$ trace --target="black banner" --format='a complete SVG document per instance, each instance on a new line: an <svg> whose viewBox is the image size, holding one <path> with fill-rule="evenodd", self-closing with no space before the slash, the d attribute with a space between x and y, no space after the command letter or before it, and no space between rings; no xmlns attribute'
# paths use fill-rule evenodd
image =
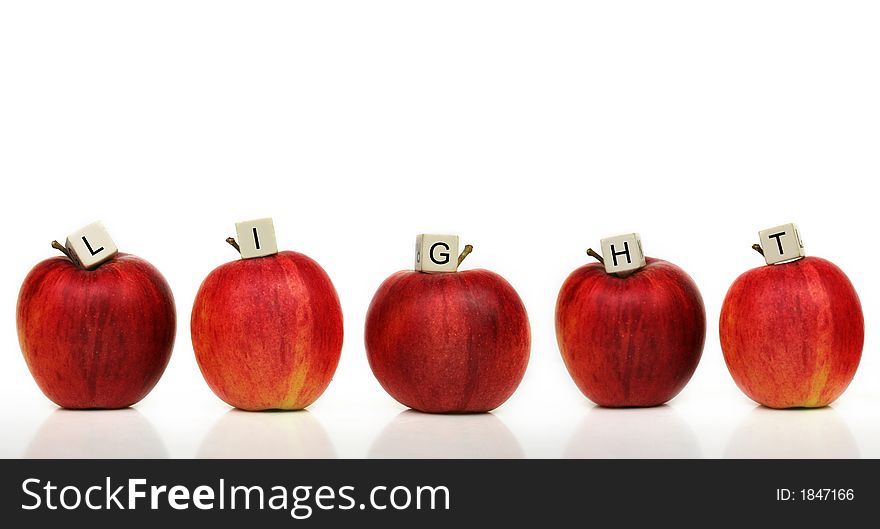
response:
<svg viewBox="0 0 880 529"><path fill-rule="evenodd" d="M49 527L51 523L87 527L154 527L158 524L213 526L280 527L297 526L338 527L344 524L368 524L372 527L450 527L451 522L467 528L481 522L495 527L569 523L587 526L599 523L626 527L642 523L708 527L740 521L757 527L772 523L840 523L875 515L880 497L880 462L873 460L807 461L764 460L472 460L247 460L7 460L0 462L0 504L5 522L16 521L15 527Z"/></svg>

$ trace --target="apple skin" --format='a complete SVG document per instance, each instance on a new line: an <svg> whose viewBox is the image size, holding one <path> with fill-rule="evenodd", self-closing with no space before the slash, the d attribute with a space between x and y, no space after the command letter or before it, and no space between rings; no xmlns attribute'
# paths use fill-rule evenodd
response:
<svg viewBox="0 0 880 529"><path fill-rule="evenodd" d="M645 266L626 277L608 274L601 263L586 264L572 272L561 287L556 304L556 329L557 341L567 369L582 393L597 405L608 407L647 407L663 404L677 395L691 378L700 360L705 340L706 326L705 308L698 288L688 274L672 263L648 257Z"/></svg>
<svg viewBox="0 0 880 529"><path fill-rule="evenodd" d="M176 328L176 312L172 291L159 271L143 259L119 252L110 260L91 270L82 269L66 257L54 257L37 264L26 277L20 291L16 313L19 342L29 370L43 393L60 407L75 409L112 409L128 407L143 399L157 383L167 366L174 344Z"/></svg>
<svg viewBox="0 0 880 529"><path fill-rule="evenodd" d="M820 407L828 405L840 396L853 378L860 360L864 339L864 320L858 295L846 275L833 263L817 257L806 257L796 261L759 267L746 272L736 279L726 295L720 314L720 335L721 345L729 371L740 389L754 401L771 408Z"/></svg>
<svg viewBox="0 0 880 529"><path fill-rule="evenodd" d="M399 271L385 280L374 295L366 316L365 343L370 367L383 388L400 403L419 411L434 413L469 413L486 412L498 407L511 396L523 378L528 363L531 337L528 317L523 303L511 285L498 274L479 269L435 274L412 271Z"/></svg>
<svg viewBox="0 0 880 529"><path fill-rule="evenodd" d="M292 410L303 409L315 401L328 386L339 362L343 340L343 317L338 295L328 275L318 263L305 255L290 251L283 251L273 255L229 262L213 270L202 283L195 299L191 319L191 336L197 362L208 385L220 399L237 408L252 411L272 409Z"/></svg>

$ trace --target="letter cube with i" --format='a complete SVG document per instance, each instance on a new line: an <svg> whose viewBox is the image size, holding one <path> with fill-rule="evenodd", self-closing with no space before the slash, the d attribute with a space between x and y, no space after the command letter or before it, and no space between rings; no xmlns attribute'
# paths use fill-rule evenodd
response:
<svg viewBox="0 0 880 529"><path fill-rule="evenodd" d="M458 257L459 237L454 235L421 234L417 236L415 254L415 270L428 273L447 272L456 272L458 265Z"/></svg>
<svg viewBox="0 0 880 529"><path fill-rule="evenodd" d="M806 255L804 249L797 226L791 223L764 230L759 232L759 237L765 260L768 265L786 262L802 258Z"/></svg>
<svg viewBox="0 0 880 529"><path fill-rule="evenodd" d="M65 245L71 255L83 268L92 269L113 257L119 251L106 229L100 221L96 221L67 236Z"/></svg>
<svg viewBox="0 0 880 529"><path fill-rule="evenodd" d="M240 222L236 223L236 230L241 257L247 259L268 256L278 253L274 227L273 222L271 218L262 218L253 220Z"/></svg>
<svg viewBox="0 0 880 529"><path fill-rule="evenodd" d="M631 233L602 239L600 241L604 262L604 266L607 273L622 273L634 271L646 265L645 257L641 245L640 236L636 233Z"/></svg>

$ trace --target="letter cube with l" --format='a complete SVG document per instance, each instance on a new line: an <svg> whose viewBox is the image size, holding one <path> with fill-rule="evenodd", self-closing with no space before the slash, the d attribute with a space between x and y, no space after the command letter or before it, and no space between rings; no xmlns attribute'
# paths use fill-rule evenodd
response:
<svg viewBox="0 0 880 529"><path fill-rule="evenodd" d="M798 259L805 256L804 248L796 225L791 223L764 230L759 232L760 243L764 253L764 257L767 264L773 264L785 262Z"/></svg>
<svg viewBox="0 0 880 529"><path fill-rule="evenodd" d="M67 236L65 245L73 258L86 269L92 269L113 257L119 251L108 232L100 221L96 221Z"/></svg>
<svg viewBox="0 0 880 529"><path fill-rule="evenodd" d="M244 221L236 223L236 230L241 257L245 259L268 256L278 253L275 232L273 222L271 218L263 218L248 221Z"/></svg>
<svg viewBox="0 0 880 529"><path fill-rule="evenodd" d="M415 254L415 270L423 272L456 272L458 265L458 257L459 237L454 235L421 234L417 236Z"/></svg>
<svg viewBox="0 0 880 529"><path fill-rule="evenodd" d="M646 263L640 240L640 236L636 233L631 233L602 239L600 243L604 261L604 266L607 273L617 273L631 271L644 267Z"/></svg>

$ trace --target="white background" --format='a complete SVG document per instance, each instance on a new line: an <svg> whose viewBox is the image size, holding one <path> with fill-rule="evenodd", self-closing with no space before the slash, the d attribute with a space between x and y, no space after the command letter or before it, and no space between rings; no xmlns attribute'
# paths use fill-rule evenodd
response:
<svg viewBox="0 0 880 529"><path fill-rule="evenodd" d="M880 172L880 7L874 2L563 2L559 1L335 2L175 2L5 2L0 5L0 170L4 240L0 289L0 456L268 456L653 457L880 457L880 367L875 330L879 320L875 184ZM177 299L179 326L176 348L163 380L133 411L62 412L42 396L26 369L15 334L14 309L19 286L31 266L54 254L48 243L98 218L106 223L121 250L147 258L165 274ZM367 365L362 339L364 314L375 288L392 272L411 266L414 236L421 232L457 233L476 248L463 268L489 268L508 278L526 302L533 331L532 360L515 397L490 416L427 416L405 411L378 386ZM304 252L319 261L334 280L344 308L346 337L339 370L325 395L306 412L253 414L231 411L205 386L194 359L187 329L191 304L201 280L215 267L237 257L223 239L233 233L235 220L273 215L280 247ZM589 260L583 251L602 236L639 230L648 254L677 263L693 276L705 298L709 326L703 359L690 385L667 406L648 410L598 410L578 393L558 354L552 320L556 294L567 273ZM760 229L791 221L799 223L808 253L832 260L847 272L861 296L867 323L865 352L853 385L833 407L816 411L773 411L757 407L737 390L725 367L717 339L717 319L724 292L737 275L764 262L750 247Z"/></svg>

